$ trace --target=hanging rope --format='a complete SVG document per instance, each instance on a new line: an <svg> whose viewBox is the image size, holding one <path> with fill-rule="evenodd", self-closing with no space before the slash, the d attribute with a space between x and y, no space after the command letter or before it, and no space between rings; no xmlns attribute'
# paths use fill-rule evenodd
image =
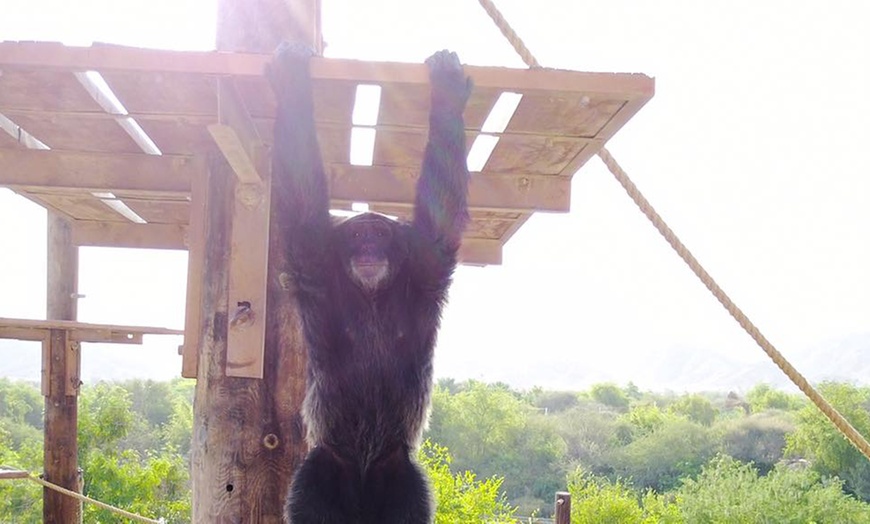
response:
<svg viewBox="0 0 870 524"><path fill-rule="evenodd" d="M84 502L90 503L131 520L152 524L165 524L164 519L156 520L132 513L91 498L44 480L26 471L0 469L0 480L5 479L24 479L29 480L45 487Z"/></svg>
<svg viewBox="0 0 870 524"><path fill-rule="evenodd" d="M866 458L870 459L870 444L786 359L766 338L714 280L669 227L631 180L628 175L618 164L606 148L602 147L598 153L599 157L639 208L671 246L720 303L771 359L835 426ZM537 68L541 66L498 10L491 0L478 0L526 64L531 68Z"/></svg>

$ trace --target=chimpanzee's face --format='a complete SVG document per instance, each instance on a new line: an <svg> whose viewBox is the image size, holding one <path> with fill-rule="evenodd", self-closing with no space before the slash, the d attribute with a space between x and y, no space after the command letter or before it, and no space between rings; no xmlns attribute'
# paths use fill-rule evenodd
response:
<svg viewBox="0 0 870 524"><path fill-rule="evenodd" d="M365 290L375 291L387 285L398 268L390 266L400 262L401 258L395 255L405 250L399 244L401 240L398 234L398 224L384 216L372 213L366 213L346 220L337 227L339 238L342 261L352 281Z"/></svg>

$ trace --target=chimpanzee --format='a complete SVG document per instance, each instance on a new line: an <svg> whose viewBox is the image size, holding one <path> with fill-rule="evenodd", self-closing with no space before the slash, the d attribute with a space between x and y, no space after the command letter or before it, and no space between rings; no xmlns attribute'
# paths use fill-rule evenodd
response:
<svg viewBox="0 0 870 524"><path fill-rule="evenodd" d="M432 384L433 349L447 290L455 268L462 234L468 220L467 197L468 178L463 112L472 87L455 53L441 50L427 59L431 89L428 140L417 185L413 220L405 224L371 212L334 222L329 212L327 185L315 131L309 61L312 51L284 43L277 51L267 72L278 102L274 133L273 178L290 223L280 225L286 232L294 283L309 353L307 388L303 409L310 451L292 480L285 513L291 524L424 524L433 520L433 503L426 477L413 459L427 418Z"/></svg>

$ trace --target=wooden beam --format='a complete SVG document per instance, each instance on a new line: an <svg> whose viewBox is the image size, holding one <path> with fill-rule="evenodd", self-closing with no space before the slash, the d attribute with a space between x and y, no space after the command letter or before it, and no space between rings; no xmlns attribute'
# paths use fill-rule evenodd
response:
<svg viewBox="0 0 870 524"><path fill-rule="evenodd" d="M258 166L262 165L262 160L266 155L257 129L246 108L231 78L223 77L218 80L217 88L218 110L219 123L208 125L208 131L224 155L240 182L247 184L261 183L264 179L263 173L258 171Z"/></svg>
<svg viewBox="0 0 870 524"><path fill-rule="evenodd" d="M72 240L75 245L82 246L94 246L159 249L188 249L188 229L187 225L163 224L140 224L123 222L73 221L71 225L72 229Z"/></svg>
<svg viewBox="0 0 870 524"><path fill-rule="evenodd" d="M0 46L0 68L34 68L70 71L92 70L103 71L141 71L195 73L221 76L228 75L262 77L265 65L271 58L271 53L257 54L153 50L101 44L86 48L67 47L57 43L33 42L2 42ZM525 92L553 91L582 92L592 96L615 94L632 98L651 98L654 93L654 81L646 75L634 73L594 73L547 69L522 69L470 66L465 66L465 71L479 88L492 88ZM314 79L337 80L359 83L395 83L428 84L428 68L424 65L314 57L311 62L311 74Z"/></svg>
<svg viewBox="0 0 870 524"><path fill-rule="evenodd" d="M0 185L25 189L31 187L69 189L76 189L98 192L125 191L143 191L170 192L183 194L189 192L191 176L203 167L192 157L155 156L142 154L90 153L68 151L0 149Z"/></svg>
<svg viewBox="0 0 870 524"><path fill-rule="evenodd" d="M49 393L45 398L44 455L44 476L45 480L70 490L78 490L77 461L77 397L80 360L70 352L68 330L52 328L47 346L47 359L41 364L47 369L48 385L42 388ZM74 321L77 313L78 248L72 244L69 223L58 215L49 212L48 218L47 275L47 318L51 321ZM80 506L77 501L58 492L44 488L43 493L43 521L48 524L66 524L80 521ZM68 383L75 376L76 384Z"/></svg>
<svg viewBox="0 0 870 524"><path fill-rule="evenodd" d="M163 249L188 249L193 241L189 232L199 230L201 226L191 227L176 225L91 222L79 221L72 223L74 244L81 246L95 246ZM466 238L460 251L460 263L475 265L498 265L502 263L502 243L497 240ZM196 289L201 279L201 272L196 276L190 275L191 271L199 273L202 262L195 262L200 258L191 251L189 262L188 294L190 299L185 325L191 325L191 331L185 329L185 348L189 343L196 345L195 333L198 322L199 300L193 300L198 294ZM12 328L3 326L3 319L0 319L0 338L12 338L26 340L41 340L38 334L31 334L24 338L5 334L13 333ZM195 359L192 354L187 359L188 364L182 368L187 370L181 375L187 378L195 378Z"/></svg>
<svg viewBox="0 0 870 524"><path fill-rule="evenodd" d="M469 206L473 209L526 212L537 211L566 212L570 210L571 181L568 177L555 176L473 173L469 185ZM347 202L363 202L386 205L407 205L415 199L417 170L385 167L365 167L334 164L327 168L330 190L330 195L333 200Z"/></svg>
<svg viewBox="0 0 870 524"><path fill-rule="evenodd" d="M190 181L201 168L200 162L191 157L176 157L145 155L111 155L99 153L76 153L65 151L0 150L0 185L26 190L32 188L75 189L89 191L150 191L186 194L190 191ZM571 181L567 177L536 175L504 175L485 173L474 173L469 184L469 206L478 209L517 211L544 211L567 212L571 204ZM343 164L333 164L328 167L331 198L338 201L395 204L413 202L417 176L416 169L377 167L364 168Z"/></svg>

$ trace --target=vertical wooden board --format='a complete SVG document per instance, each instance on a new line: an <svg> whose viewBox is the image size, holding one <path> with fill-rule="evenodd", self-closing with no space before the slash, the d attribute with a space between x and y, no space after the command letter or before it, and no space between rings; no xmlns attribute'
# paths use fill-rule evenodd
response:
<svg viewBox="0 0 870 524"><path fill-rule="evenodd" d="M45 397L50 396L51 392L50 374L51 364L51 351L50 346L51 342L50 335L49 333L42 342L41 369L41 394Z"/></svg>
<svg viewBox="0 0 870 524"><path fill-rule="evenodd" d="M66 346L65 375L63 387L65 396L77 396L79 392L81 381L81 342L75 340L67 333L66 338Z"/></svg>
<svg viewBox="0 0 870 524"><path fill-rule="evenodd" d="M184 340L182 348L182 368L181 375L185 378L197 378L199 351L204 324L202 315L203 301L203 285L205 258L205 241L206 215L208 211L206 207L208 175L204 170L197 173L191 182L191 197L188 236L188 269Z"/></svg>
<svg viewBox="0 0 870 524"><path fill-rule="evenodd" d="M263 378L263 372L266 319L266 279L268 260L269 192L267 183L247 184L236 183L233 208L229 271L229 316L226 374L232 377Z"/></svg>

